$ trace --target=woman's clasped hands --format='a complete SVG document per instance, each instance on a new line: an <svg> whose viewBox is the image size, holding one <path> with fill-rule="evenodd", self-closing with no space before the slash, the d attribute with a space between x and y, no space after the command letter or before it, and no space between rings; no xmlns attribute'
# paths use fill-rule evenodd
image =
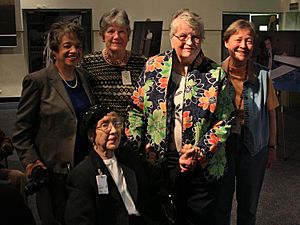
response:
<svg viewBox="0 0 300 225"><path fill-rule="evenodd" d="M180 166L181 172L193 171L198 165L199 158L202 156L202 153L199 147L189 144L185 144L182 148L180 152L179 164Z"/></svg>

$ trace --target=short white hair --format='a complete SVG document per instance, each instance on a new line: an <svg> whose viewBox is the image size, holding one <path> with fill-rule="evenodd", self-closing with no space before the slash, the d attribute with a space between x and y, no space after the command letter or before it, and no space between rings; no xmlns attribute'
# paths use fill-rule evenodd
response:
<svg viewBox="0 0 300 225"><path fill-rule="evenodd" d="M202 20L200 16L197 14L193 12L192 12L188 9L181 9L174 13L170 25L170 32L169 34L171 39L176 32L178 24L178 22L183 21L187 23L191 28L199 32L199 35L202 40L204 39L204 25Z"/></svg>

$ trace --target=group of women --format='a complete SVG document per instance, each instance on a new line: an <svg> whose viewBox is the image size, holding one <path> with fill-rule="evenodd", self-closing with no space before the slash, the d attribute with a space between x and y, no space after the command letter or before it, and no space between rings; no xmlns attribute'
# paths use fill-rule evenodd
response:
<svg viewBox="0 0 300 225"><path fill-rule="evenodd" d="M42 225L49 224L96 224L119 225L164 224L191 225L230 224L231 203L237 181L238 225L255 224L256 208L266 166L272 164L275 158L275 112L278 102L266 68L251 61L254 44L255 30L249 21L237 20L224 32L224 43L230 54L221 67L205 56L201 48L204 38L204 26L200 16L186 9L177 11L171 20L170 35L172 50L161 53L146 60L126 50L130 34L130 23L125 10L113 9L103 15L100 21L100 35L105 44L104 50L83 56L84 35L81 26L63 21L53 24L49 33L53 62L49 67L25 76L23 83L23 89L19 105L13 141L19 157L26 169L26 174L30 177L34 168L39 167L49 172L49 181L37 193L37 205ZM176 213L170 213L170 209L161 204L158 193L166 193L176 208ZM126 143L121 142L126 117ZM82 67L76 67L81 62Z"/></svg>

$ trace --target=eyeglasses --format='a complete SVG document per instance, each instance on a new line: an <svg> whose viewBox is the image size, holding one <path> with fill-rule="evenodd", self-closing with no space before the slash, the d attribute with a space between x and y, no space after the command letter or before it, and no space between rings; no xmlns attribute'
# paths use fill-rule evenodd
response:
<svg viewBox="0 0 300 225"><path fill-rule="evenodd" d="M180 41L183 43L187 43L186 42L190 36L192 42L196 43L194 44L199 44L201 40L202 39L198 36L189 34L181 34L178 36L174 34L172 35L174 36Z"/></svg>
<svg viewBox="0 0 300 225"><path fill-rule="evenodd" d="M112 128L113 125L115 128L115 129L119 130L123 128L123 122L120 120L114 120L116 121L111 121L102 123L100 126L96 127L96 129L104 131L105 133L109 132Z"/></svg>

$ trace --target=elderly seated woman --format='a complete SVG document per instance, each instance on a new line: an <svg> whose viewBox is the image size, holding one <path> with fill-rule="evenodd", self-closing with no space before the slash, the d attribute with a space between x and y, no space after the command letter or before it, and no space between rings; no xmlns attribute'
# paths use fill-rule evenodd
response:
<svg viewBox="0 0 300 225"><path fill-rule="evenodd" d="M88 157L70 172L67 182L67 188L69 195L66 211L66 224L70 224L74 225L78 224L119 225L135 225L160 224L161 214L151 193L151 187L150 183L147 179L147 174L148 170L144 167L144 161L137 156L134 151L130 150L128 147L120 146L121 134L123 127L123 122L121 118L115 111L104 105L97 105L90 108L83 119L83 128L87 135L93 146Z"/></svg>

